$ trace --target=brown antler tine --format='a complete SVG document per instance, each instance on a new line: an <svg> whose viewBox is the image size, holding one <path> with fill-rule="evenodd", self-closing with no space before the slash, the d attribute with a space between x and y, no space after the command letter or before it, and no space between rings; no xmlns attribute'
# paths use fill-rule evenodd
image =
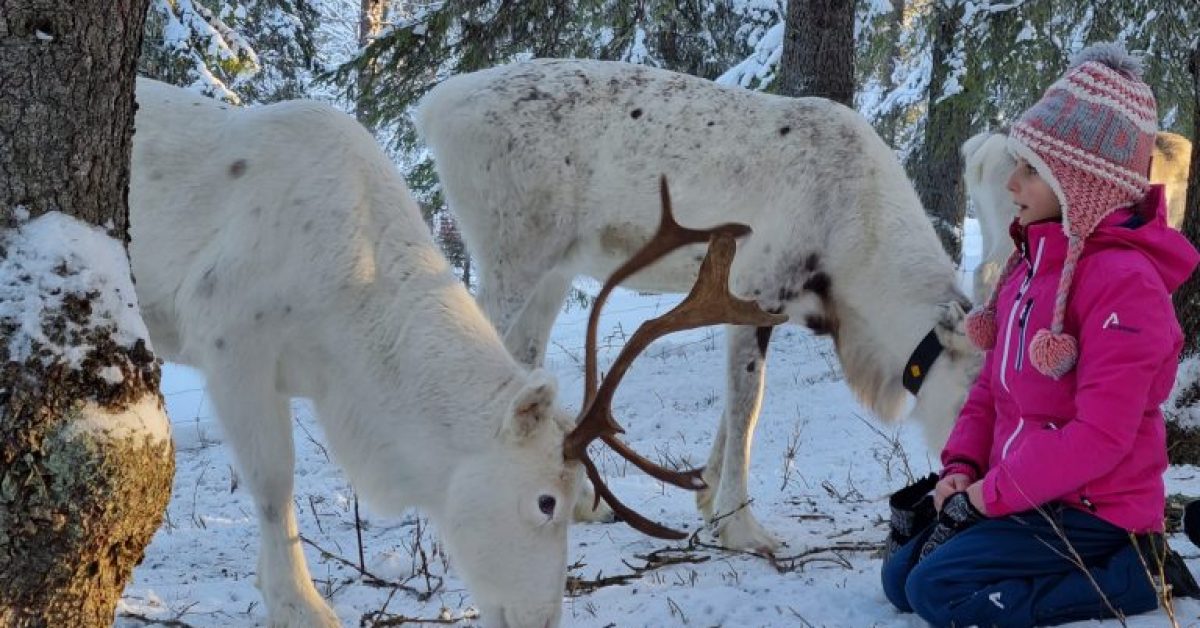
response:
<svg viewBox="0 0 1200 628"><path fill-rule="evenodd" d="M735 238L750 234L749 226L735 223L726 223L710 229L698 230L680 226L674 217L668 183L665 175L660 175L660 224L654 236L628 260L614 271L606 281L595 299L589 316L585 347L584 401L581 407L587 408L597 388L598 374L596 351L596 338L600 312L608 296L614 288L637 271L650 265L677 249L687 245L707 242L713 234L727 234Z"/></svg>
<svg viewBox="0 0 1200 628"><path fill-rule="evenodd" d="M669 192L665 176L660 179L662 214L659 228L653 238L608 278L597 296L590 313L585 344L584 403L576 427L564 439L564 457L582 461L596 489L596 501L603 497L620 517L636 529L652 536L669 539L686 539L686 534L653 522L621 503L607 487L587 453L587 445L598 437L620 455L651 476L679 487L694 490L706 488L701 469L674 471L654 463L638 454L615 436L624 431L611 415L611 404L615 390L634 359L657 338L672 332L720 323L771 327L786 321L786 315L766 313L755 302L736 298L727 285L736 247L735 238L750 232L748 225L728 224L705 230L687 229L673 219ZM642 324L619 353L602 384L597 385L596 334L600 311L610 292L624 279L682 246L707 240L709 244L697 281L686 298L667 314Z"/></svg>
<svg viewBox="0 0 1200 628"><path fill-rule="evenodd" d="M735 249L733 238L725 233L714 237L700 270L700 275L690 294L677 306L667 313L640 326L622 349L596 393L588 412L597 407L609 407L614 392L634 358L659 337L672 332L721 323L738 325L773 326L787 321L787 315L764 312L754 301L739 299L730 293L727 286L730 267ZM610 416L604 416L605 422L616 425Z"/></svg>
<svg viewBox="0 0 1200 628"><path fill-rule="evenodd" d="M786 315L766 313L755 302L736 298L728 291L728 277L736 246L731 235L721 234L713 237L708 253L702 263L699 277L691 292L678 306L663 316L648 321L638 328L617 356L604 380L584 408L577 426L566 438L564 449L568 457L579 457L591 441L599 437L645 472L663 481L682 488L693 490L705 488L703 482L695 484L701 470L678 472L666 469L635 454L612 436L624 431L611 415L611 403L617 387L634 359L655 340L671 332L720 323L760 326L774 326L787 320Z"/></svg>
<svg viewBox="0 0 1200 628"><path fill-rule="evenodd" d="M625 505L614 495L604 482L591 459L585 455L581 460L585 467L587 475L592 482L597 494L597 501L602 497L609 505L617 516L623 521L635 529L652 537L670 540L681 540L688 537L686 533L664 526L646 518L639 513Z"/></svg>
<svg viewBox="0 0 1200 628"><path fill-rule="evenodd" d="M703 468L695 468L682 471L670 470L647 459L639 454L622 441L614 436L610 435L599 436L610 448L650 476L672 485L689 490L701 490L709 487L702 477Z"/></svg>

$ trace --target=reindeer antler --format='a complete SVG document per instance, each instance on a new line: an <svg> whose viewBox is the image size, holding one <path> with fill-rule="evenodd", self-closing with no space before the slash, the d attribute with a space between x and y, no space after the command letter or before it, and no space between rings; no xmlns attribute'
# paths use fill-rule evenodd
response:
<svg viewBox="0 0 1200 628"><path fill-rule="evenodd" d="M672 332L721 323L738 325L773 326L787 321L786 315L764 312L755 302L737 298L728 289L729 273L736 247L735 238L750 233L749 226L731 223L701 230L682 227L673 218L667 181L664 175L660 180L662 213L659 227L654 237L610 276L595 299L588 321L585 354L584 401L577 425L564 441L564 458L581 460L596 489L596 499L604 498L621 518L637 530L658 538L683 539L686 534L652 522L620 502L607 487L587 453L587 446L598 437L620 455L651 476L678 487L693 490L703 489L702 468L679 471L670 470L639 455L616 437L623 429L612 416L611 403L616 389L632 361L656 339ZM618 355L603 382L597 387L596 337L600 311L611 290L632 274L684 246L709 241L708 252L702 263L697 281L684 301L669 312L640 326Z"/></svg>

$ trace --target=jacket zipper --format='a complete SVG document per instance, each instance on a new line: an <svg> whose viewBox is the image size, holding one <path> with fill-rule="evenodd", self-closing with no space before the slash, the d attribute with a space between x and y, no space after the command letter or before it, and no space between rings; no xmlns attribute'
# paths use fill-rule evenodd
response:
<svg viewBox="0 0 1200 628"><path fill-rule="evenodd" d="M1007 375L1013 328L1019 307L1014 306L1010 312L1007 323L1002 360L1000 367L1000 379L1005 391L1009 390ZM1045 242L1045 237L1039 240L1034 261L1019 289L1015 299L1018 304L1028 289L1041 261Z"/></svg>
<svg viewBox="0 0 1200 628"><path fill-rule="evenodd" d="M1027 324L1032 307L1035 301L1031 298L1025 305L1019 318L1019 343L1017 349L1017 354L1014 365L1015 371L1021 371L1023 364L1023 358L1026 350L1027 328Z"/></svg>
<svg viewBox="0 0 1200 628"><path fill-rule="evenodd" d="M1008 450L1022 430L1025 423L1024 419L1020 417L1017 427L1005 442L1003 448L1002 447L1001 459L1003 459L1007 456Z"/></svg>

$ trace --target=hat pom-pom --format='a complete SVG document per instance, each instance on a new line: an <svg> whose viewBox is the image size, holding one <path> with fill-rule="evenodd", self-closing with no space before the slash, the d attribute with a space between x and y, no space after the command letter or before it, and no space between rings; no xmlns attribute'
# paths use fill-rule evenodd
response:
<svg viewBox="0 0 1200 628"><path fill-rule="evenodd" d="M1070 371L1075 365L1078 353L1078 348L1076 339L1068 334L1063 333L1055 334L1048 329L1040 329L1035 335L1030 345L1030 359L1037 370L1048 377L1058 379Z"/></svg>
<svg viewBox="0 0 1200 628"><path fill-rule="evenodd" d="M996 345L997 327L994 310L980 308L976 308L969 313L966 319L966 333L971 342L981 350L990 350Z"/></svg>

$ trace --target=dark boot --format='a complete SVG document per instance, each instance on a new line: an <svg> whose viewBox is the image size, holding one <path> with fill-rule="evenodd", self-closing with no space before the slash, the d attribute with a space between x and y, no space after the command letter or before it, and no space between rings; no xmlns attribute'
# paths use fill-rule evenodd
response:
<svg viewBox="0 0 1200 628"><path fill-rule="evenodd" d="M920 551L918 560L923 559L957 533L986 518L987 517L972 505L966 492L960 492L952 495L945 500L937 519L937 525Z"/></svg>
<svg viewBox="0 0 1200 628"><path fill-rule="evenodd" d="M1182 527L1187 538L1195 545L1200 547L1200 500L1194 500L1183 506L1182 523Z"/></svg>
<svg viewBox="0 0 1200 628"><path fill-rule="evenodd" d="M897 550L935 521L936 517L931 492L940 478L936 474L931 474L893 493L889 499L890 513L890 527L884 552L884 561Z"/></svg>
<svg viewBox="0 0 1200 628"><path fill-rule="evenodd" d="M1200 588L1181 556L1167 545L1165 537L1161 533L1134 535L1135 542L1157 591L1163 591L1164 585L1169 586L1173 597L1200 598Z"/></svg>

